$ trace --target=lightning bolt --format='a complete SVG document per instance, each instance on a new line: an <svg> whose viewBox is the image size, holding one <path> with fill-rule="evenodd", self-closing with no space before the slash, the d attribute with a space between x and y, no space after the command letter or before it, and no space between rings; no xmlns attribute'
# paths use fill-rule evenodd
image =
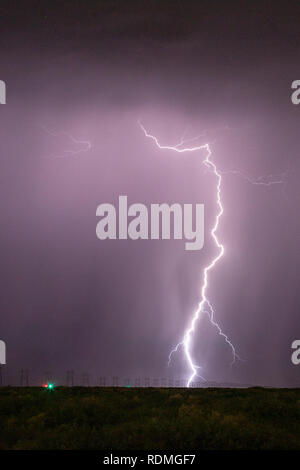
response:
<svg viewBox="0 0 300 470"><path fill-rule="evenodd" d="M253 177L248 175L244 172L239 170L225 170L219 172L223 175L231 174L239 176L246 180L251 184L256 185L266 186L270 186L284 183L284 179L287 175L288 174L288 170L285 171L279 175L270 174L270 175L265 176Z"/></svg>
<svg viewBox="0 0 300 470"><path fill-rule="evenodd" d="M251 184L269 186L285 182L282 178L273 176L253 178L241 171L235 170L222 171L218 170L216 164L211 160L212 153L209 142L202 145L187 147L185 145L200 138L199 136L186 140L184 134L179 143L173 146L161 145L156 137L148 132L140 121L139 124L146 138L151 139L159 149L174 151L178 153L197 152L204 152L206 155L203 161L204 165L213 173L216 179L216 198L217 212L214 224L210 232L212 238L217 249L217 253L203 270L203 278L200 301L196 310L192 316L190 323L183 335L183 340L176 345L171 351L168 359L168 364L170 364L173 354L183 347L186 359L190 369L191 373L186 385L189 388L196 375L205 381L206 379L199 374L201 367L194 363L191 353L191 345L192 337L201 314L207 314L211 325L215 327L218 333L230 347L232 354L232 359L231 366L235 363L236 359L242 360L237 353L235 347L216 321L214 317L214 310L207 294L210 272L222 258L225 250L217 235L220 220L224 212L224 208L222 202L222 175L230 173L242 177Z"/></svg>
<svg viewBox="0 0 300 470"><path fill-rule="evenodd" d="M88 152L92 147L92 145L89 141L83 140L79 140L74 137L71 134L64 131L56 132L51 131L44 127L42 127L42 128L45 132L53 137L58 137L63 136L68 138L73 144L80 145L83 147L77 150L63 150L61 155L52 155L53 158L65 158L69 156L75 156L79 154Z"/></svg>

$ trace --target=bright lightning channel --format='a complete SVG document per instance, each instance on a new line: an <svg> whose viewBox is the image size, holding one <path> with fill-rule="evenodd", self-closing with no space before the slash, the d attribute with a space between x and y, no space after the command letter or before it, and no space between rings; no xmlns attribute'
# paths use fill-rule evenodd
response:
<svg viewBox="0 0 300 470"><path fill-rule="evenodd" d="M196 324L201 314L207 314L210 322L217 330L219 335L223 338L230 348L232 353L232 360L231 365L233 365L237 359L241 360L234 346L227 336L215 320L213 307L207 296L207 292L209 284L209 274L224 255L224 246L220 241L217 235L220 220L224 212L221 190L222 186L222 175L230 173L242 177L250 183L256 185L270 186L276 184L284 183L283 178L271 176L254 178L239 170L232 170L224 171L218 170L216 164L211 160L212 153L209 142L198 146L184 147L187 142L196 141L200 136L189 139L182 137L179 143L173 146L161 145L156 137L148 132L143 125L139 122L139 124L145 136L153 141L158 148L162 150L168 150L180 153L203 151L206 155L203 162L214 175L216 179L216 198L217 212L214 224L210 234L217 248L217 254L203 270L203 280L201 288L201 298L197 308L192 317L189 325L184 333L183 340L176 345L170 352L168 364L170 363L173 354L177 352L181 346L184 348L185 356L191 371L190 377L187 382L187 387L189 387L197 375L205 381L206 379L199 374L201 367L195 364L191 354L191 341L193 333L195 332Z"/></svg>
<svg viewBox="0 0 300 470"><path fill-rule="evenodd" d="M212 154L209 143L198 146L188 147L181 147L187 142L182 139L178 145L174 146L169 146L161 145L156 137L148 133L144 126L140 122L140 125L146 137L152 139L159 148L174 151L181 153L200 151L204 151L206 155L203 162L214 174L217 180L216 197L216 201L218 209L214 225L210 233L218 250L217 254L208 265L204 268L203 275L203 281L201 289L201 299L193 316L190 324L184 334L183 341L177 344L175 348L171 352L169 356L169 363L173 353L178 351L179 347L183 346L187 361L191 370L191 374L187 383L188 388L196 376L205 380L198 372L199 366L194 363L190 350L191 346L191 339L196 327L197 320L199 319L201 313L207 313L211 324L216 327L219 333L230 347L233 355L232 365L238 357L234 346L218 324L214 319L214 311L212 306L207 297L207 292L209 279L208 274L215 266L224 254L224 246L219 240L216 233L219 225L220 219L224 211L221 198L221 189L222 177L215 164L211 159Z"/></svg>

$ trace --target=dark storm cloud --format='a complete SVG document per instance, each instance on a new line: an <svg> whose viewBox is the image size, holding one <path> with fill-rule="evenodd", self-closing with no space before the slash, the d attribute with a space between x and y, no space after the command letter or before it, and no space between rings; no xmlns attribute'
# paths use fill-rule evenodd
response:
<svg viewBox="0 0 300 470"><path fill-rule="evenodd" d="M214 177L204 172L200 154L186 158L159 150L144 137L137 123L140 118L165 144L177 143L185 129L191 137L209 128L203 139L212 140L214 160L222 170L241 169L252 175L279 174L288 169L287 185L269 188L253 186L233 175L225 176L223 188L225 212L219 232L226 249L224 258L211 278L210 296L216 308L216 317L245 360L230 370L230 351L205 319L199 323L193 347L194 356L203 366L208 380L290 385L297 385L299 373L290 363L290 345L300 329L298 315L297 274L299 223L297 219L299 109L290 102L290 83L299 77L297 3L290 2L289 7L261 1L259 7L247 2L211 6L211 2L91 2L87 5L74 2L53 2L47 8L40 2L21 4L1 3L2 32L1 77L7 82L8 104L1 107L1 241L2 245L1 278L1 335L8 343L8 372L13 376L20 367L29 367L35 375L51 369L59 376L68 368L90 371L94 375L186 376L186 367L180 353L169 371L165 368L170 348L178 341L199 298L202 269L215 251L208 234L216 211ZM118 194L127 194L131 202L205 202L206 232L205 249L197 253L186 253L181 242L100 242L95 235L97 205L103 202L117 203ZM64 151L84 149L65 135L52 136L61 131L69 132L75 139L92 142L92 150L61 158Z"/></svg>

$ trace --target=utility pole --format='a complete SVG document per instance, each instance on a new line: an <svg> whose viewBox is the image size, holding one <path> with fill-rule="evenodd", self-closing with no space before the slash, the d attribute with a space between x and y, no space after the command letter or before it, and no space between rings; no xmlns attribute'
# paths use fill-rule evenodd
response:
<svg viewBox="0 0 300 470"><path fill-rule="evenodd" d="M105 387L106 385L106 377L104 376L100 376L99 379L99 386L101 387Z"/></svg>
<svg viewBox="0 0 300 470"><path fill-rule="evenodd" d="M28 369L23 369L23 367L20 371L20 386L23 387L28 387L29 385L29 373Z"/></svg>
<svg viewBox="0 0 300 470"><path fill-rule="evenodd" d="M138 378L135 378L135 387L141 387L141 381L140 377L136 377Z"/></svg>
<svg viewBox="0 0 300 470"><path fill-rule="evenodd" d="M113 376L112 379L112 384L113 388L115 386L119 386L119 377L117 376Z"/></svg>
<svg viewBox="0 0 300 470"><path fill-rule="evenodd" d="M67 370L67 387L73 387L74 385L74 370Z"/></svg>
<svg viewBox="0 0 300 470"><path fill-rule="evenodd" d="M82 376L82 385L85 386L89 387L90 385L90 377L88 373L83 373Z"/></svg>
<svg viewBox="0 0 300 470"><path fill-rule="evenodd" d="M166 378L161 378L161 387L166 387Z"/></svg>
<svg viewBox="0 0 300 470"><path fill-rule="evenodd" d="M44 384L47 384L53 382L52 377L53 376L52 372L48 371L47 371L45 372L44 373Z"/></svg>
<svg viewBox="0 0 300 470"><path fill-rule="evenodd" d="M20 372L20 386L23 387L24 385L24 369L21 369Z"/></svg>
<svg viewBox="0 0 300 470"><path fill-rule="evenodd" d="M126 378L125 377L124 382L125 387L127 387L131 386L131 379L130 378Z"/></svg>
<svg viewBox="0 0 300 470"><path fill-rule="evenodd" d="M150 378L148 377L147 376L144 380L144 386L146 387L150 387Z"/></svg>

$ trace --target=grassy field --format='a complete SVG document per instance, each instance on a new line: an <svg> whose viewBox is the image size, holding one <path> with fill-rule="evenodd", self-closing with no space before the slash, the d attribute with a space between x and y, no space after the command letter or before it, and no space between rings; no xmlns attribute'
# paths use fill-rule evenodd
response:
<svg viewBox="0 0 300 470"><path fill-rule="evenodd" d="M300 389L213 389L105 388L81 387L67 388L59 387L52 391L38 388L19 388L7 387L0 389L0 449L58 449L137 450L158 449L162 450L183 449L300 449Z"/></svg>

